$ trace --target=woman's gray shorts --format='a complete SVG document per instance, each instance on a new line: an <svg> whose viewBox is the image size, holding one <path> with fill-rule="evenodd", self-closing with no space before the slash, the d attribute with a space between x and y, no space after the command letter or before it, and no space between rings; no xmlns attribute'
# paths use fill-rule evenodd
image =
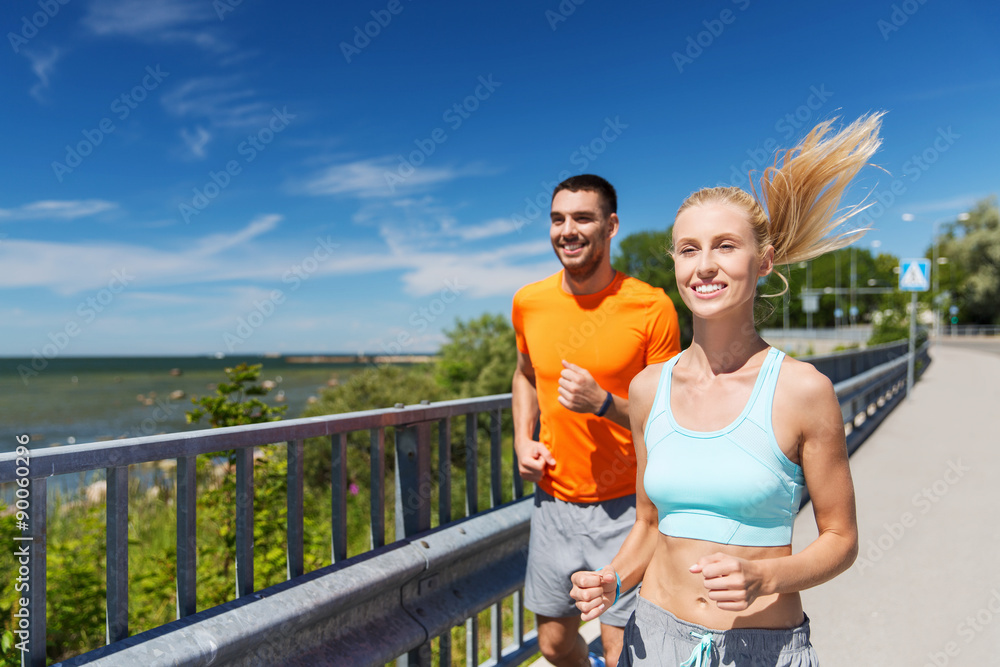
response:
<svg viewBox="0 0 1000 667"><path fill-rule="evenodd" d="M751 628L716 631L678 619L673 614L640 596L637 600L635 610L624 630L624 647L619 660L619 667L676 667L685 663L707 667L818 667L819 662L811 643L808 617L797 627L786 630L756 629Z"/></svg>
<svg viewBox="0 0 1000 667"><path fill-rule="evenodd" d="M536 487L535 506L532 513L525 587L525 607L537 614L555 618L579 616L580 612L569 594L572 588L571 575L577 571L598 569L610 563L635 523L635 494L601 502L589 503L575 503L559 500ZM623 591L617 603L600 616L601 623L622 628L628 620L634 605L637 590Z"/></svg>

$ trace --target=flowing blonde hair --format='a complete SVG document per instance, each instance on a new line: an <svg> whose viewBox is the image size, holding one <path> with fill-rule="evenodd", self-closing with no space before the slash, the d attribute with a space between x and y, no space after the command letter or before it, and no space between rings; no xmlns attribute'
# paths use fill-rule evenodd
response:
<svg viewBox="0 0 1000 667"><path fill-rule="evenodd" d="M690 207L712 203L728 204L746 212L753 229L758 251L762 255L769 244L775 248L775 265L795 264L847 246L867 231L868 227L837 231L847 220L871 205L854 205L839 213L840 202L849 184L881 145L879 130L884 112L867 114L831 136L832 126L837 119L822 122L815 126L797 146L775 157L775 163L764 170L757 187L750 178L753 195L737 187L704 188L690 195L678 209L677 215ZM764 296L782 296L788 289L787 278L775 271L786 286L781 292Z"/></svg>

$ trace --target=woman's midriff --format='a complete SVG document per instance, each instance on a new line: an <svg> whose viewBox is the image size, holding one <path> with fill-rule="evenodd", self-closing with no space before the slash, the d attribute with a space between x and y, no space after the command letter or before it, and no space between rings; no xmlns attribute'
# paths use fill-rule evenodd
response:
<svg viewBox="0 0 1000 667"><path fill-rule="evenodd" d="M791 555L791 546L763 547L738 546L660 535L660 541L644 576L640 596L669 611L680 619L715 630L744 628L788 629L800 625L804 617L799 593L769 595L758 597L745 611L735 612L720 609L715 601L710 599L701 573L691 573L689 568L703 557L720 552L750 561Z"/></svg>

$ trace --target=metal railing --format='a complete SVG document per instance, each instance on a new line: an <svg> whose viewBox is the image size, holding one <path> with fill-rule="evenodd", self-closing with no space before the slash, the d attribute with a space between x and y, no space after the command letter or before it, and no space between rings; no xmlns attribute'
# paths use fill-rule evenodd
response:
<svg viewBox="0 0 1000 667"><path fill-rule="evenodd" d="M107 472L107 646L69 660L63 664L317 664L378 665L398 656L400 664L429 665L432 640L437 642L441 665L450 665L452 628L466 623L466 665L478 665L478 612L491 608L490 659L483 665L518 665L538 650L534 631L525 632L522 594L531 503L515 470L509 503L502 504L502 413L510 408L510 394L430 404L62 447L30 452L30 461L19 461L16 454L0 454L0 484L28 478L31 591L28 598L30 651L24 664L46 665L46 480L53 475L103 469ZM128 628L128 465L165 460L177 460L177 620L131 637ZM236 450L236 600L197 613L195 607L195 456L222 450ZM842 408L849 449L852 453L906 393L906 358L892 345L812 359L829 376L860 368L852 377L831 376ZM258 591L253 584L253 448L287 442L287 582ZM332 565L303 573L303 441L319 436L330 437L332 469ZM359 431L370 433L372 485L370 523L373 550L347 559L347 435ZM451 423L465 417L466 518L451 520ZM387 429L395 435L395 542L385 545L384 462ZM489 413L490 509L480 512L478 476L478 414ZM513 644L502 645L503 601L512 597ZM432 425L437 425L438 470L431 471ZM431 531L432 491L438 492L438 527ZM918 371L929 363L926 344L918 351Z"/></svg>
<svg viewBox="0 0 1000 667"><path fill-rule="evenodd" d="M395 457L395 535L400 542L431 529L432 493L437 490L439 524L451 525L451 444L453 419L465 419L466 509L470 517L479 513L479 469L478 420L481 413L489 414L489 506L502 504L502 411L510 409L510 395L502 395L243 426L143 437L38 450L0 454L0 485L24 478L29 531L24 537L30 548L29 564L32 583L28 600L29 627L27 665L45 665L46 611L47 480L50 476L105 469L107 482L106 508L107 572L107 647L83 655L66 664L82 664L105 655L130 663L131 659L120 652L136 645L149 633L128 637L128 491L129 465L176 459L177 589L178 628L192 626L188 619L224 616L230 609L245 609L247 601L260 599L266 591L255 591L253 566L254 484L254 448L287 442L287 568L289 581L303 575L304 440L328 436L331 444L332 480L332 562L338 566L347 557L347 436L353 432L369 432L372 480L370 526L372 548L385 546L384 462L387 429L393 429ZM236 601L196 614L196 456L235 449L236 507ZM438 471L431 473L431 438L433 425L437 425ZM524 487L515 472L509 497L522 498ZM523 623L515 624L515 648L532 639L523 635ZM197 665L203 656L196 649L185 658ZM520 594L514 591L516 613L521 614ZM471 618L467 630L475 635L478 622ZM503 659L503 646L493 654L498 663ZM441 652L451 651L444 639ZM169 642L176 654L178 642Z"/></svg>
<svg viewBox="0 0 1000 667"><path fill-rule="evenodd" d="M804 358L836 384L857 376L869 370L894 360L909 357L908 341L904 340L895 342L872 346L862 350L851 350L822 355L815 355Z"/></svg>
<svg viewBox="0 0 1000 667"><path fill-rule="evenodd" d="M1000 336L1000 326L994 325L977 325L973 324L967 325L954 325L950 324L940 324L939 335L943 337L959 337Z"/></svg>

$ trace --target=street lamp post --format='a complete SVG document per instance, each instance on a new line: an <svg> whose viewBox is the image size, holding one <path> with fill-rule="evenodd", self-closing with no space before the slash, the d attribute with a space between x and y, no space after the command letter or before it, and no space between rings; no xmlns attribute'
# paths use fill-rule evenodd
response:
<svg viewBox="0 0 1000 667"><path fill-rule="evenodd" d="M932 286L934 313L934 327L935 339L940 338L941 308L941 302L939 288L939 278L940 268L943 264L947 263L948 259L940 256L939 250L940 238L938 231L940 223L952 221L951 217L934 220L933 227L932 276ZM955 217L959 221L964 221L968 220L970 216L966 211Z"/></svg>

